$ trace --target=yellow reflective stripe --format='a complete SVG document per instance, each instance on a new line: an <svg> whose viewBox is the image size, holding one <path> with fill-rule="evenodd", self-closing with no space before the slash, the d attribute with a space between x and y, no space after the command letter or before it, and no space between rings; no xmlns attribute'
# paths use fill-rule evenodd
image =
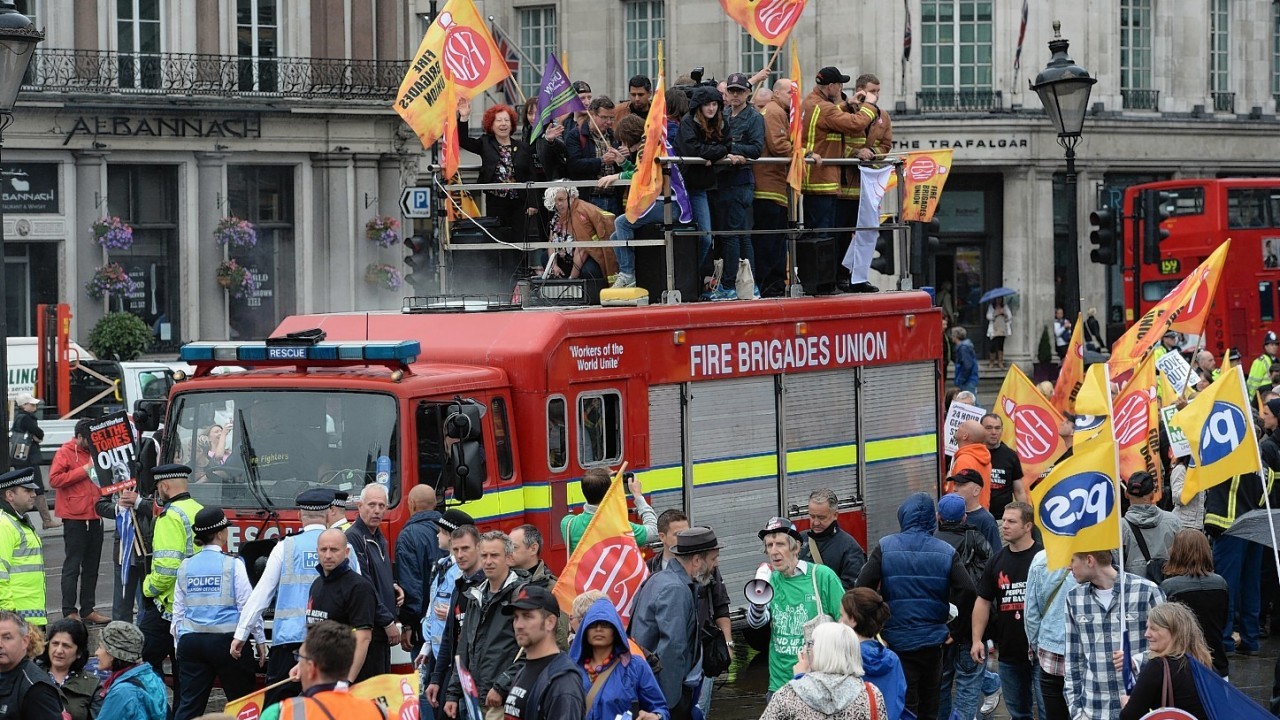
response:
<svg viewBox="0 0 1280 720"><path fill-rule="evenodd" d="M766 200L776 202L784 205L787 203L787 199L785 195L778 193L756 190L754 194L754 199L761 200Z"/></svg>
<svg viewBox="0 0 1280 720"><path fill-rule="evenodd" d="M806 183L804 186L804 192L809 193L814 191L835 190L839 188L839 183Z"/></svg>
<svg viewBox="0 0 1280 720"><path fill-rule="evenodd" d="M707 486L761 477L776 476L778 472L777 457L775 453L761 456L717 460L695 463L693 468L694 486Z"/></svg>
<svg viewBox="0 0 1280 720"><path fill-rule="evenodd" d="M866 462L875 462L936 454L938 443L937 435L933 432L921 435L877 440L873 440L866 443Z"/></svg>

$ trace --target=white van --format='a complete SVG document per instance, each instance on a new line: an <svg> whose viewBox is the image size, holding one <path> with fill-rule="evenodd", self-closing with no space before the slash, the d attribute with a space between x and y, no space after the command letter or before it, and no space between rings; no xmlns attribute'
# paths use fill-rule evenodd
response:
<svg viewBox="0 0 1280 720"><path fill-rule="evenodd" d="M7 342L7 362L8 366L7 397L11 402L19 393L28 392L39 398L40 396L35 387L39 357L38 337L8 337ZM72 357L87 360L95 359L94 355L74 342L70 342Z"/></svg>

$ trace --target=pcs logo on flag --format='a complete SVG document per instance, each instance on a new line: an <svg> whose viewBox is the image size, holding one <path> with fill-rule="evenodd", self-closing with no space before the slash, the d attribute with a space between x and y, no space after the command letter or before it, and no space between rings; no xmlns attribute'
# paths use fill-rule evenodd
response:
<svg viewBox="0 0 1280 720"><path fill-rule="evenodd" d="M1112 512L1116 504L1116 493L1112 481L1104 472L1088 471L1068 477L1053 486L1040 503L1039 512L1045 529L1057 535L1074 536L1087 529L1103 522Z"/></svg>
<svg viewBox="0 0 1280 720"><path fill-rule="evenodd" d="M1239 408L1232 404L1216 400L1212 411L1205 423L1201 434L1200 453L1200 464L1205 467L1229 456L1242 444L1248 431L1247 423L1243 413Z"/></svg>

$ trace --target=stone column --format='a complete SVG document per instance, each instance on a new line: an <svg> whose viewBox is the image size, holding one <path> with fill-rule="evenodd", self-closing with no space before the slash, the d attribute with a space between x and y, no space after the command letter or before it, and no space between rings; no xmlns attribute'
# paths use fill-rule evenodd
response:
<svg viewBox="0 0 1280 720"><path fill-rule="evenodd" d="M71 220L72 233L68 239L68 264L75 263L75 271L66 273L75 280L67 292L73 312L71 335L85 345L90 331L104 313L104 301L90 299L85 293L84 285L103 262L103 254L100 248L88 238L89 227L98 218L106 214L106 159L108 152L92 150L73 151L76 167L75 212Z"/></svg>
<svg viewBox="0 0 1280 720"><path fill-rule="evenodd" d="M352 154L347 152L316 154L312 156L316 196L315 230L313 235L314 261L314 277L309 279L316 287L314 312L331 312L351 310L355 307L355 282L362 282L363 266L356 267L354 224L352 212Z"/></svg>
<svg viewBox="0 0 1280 720"><path fill-rule="evenodd" d="M226 171L228 154L219 152L196 153L198 169L198 213L197 230L198 240L195 244L197 259L195 281L189 291L196 299L198 338L202 340L226 339L229 333L226 291L217 282L214 270L223 259L223 249L211 240L221 216L230 214L225 207L227 203L227 178Z"/></svg>
<svg viewBox="0 0 1280 720"><path fill-rule="evenodd" d="M383 263L396 265L392 250L382 248L365 237L365 225L372 218L381 214L378 169L379 155L360 152L354 156L354 191L351 198L354 216L352 240L355 262L351 270L356 283L355 300L355 309L377 309L389 306L388 298L399 298L398 293L370 285L363 280L363 273L369 263Z"/></svg>
<svg viewBox="0 0 1280 720"><path fill-rule="evenodd" d="M1004 171L1004 192L1003 285L1019 291L1019 308L1014 319L1014 333L1006 342L1006 359L1020 363L1030 376L1042 327L1053 317L1054 293L1053 263L1045 261L1053 257L1052 171L1042 171L1032 166L1021 166Z"/></svg>

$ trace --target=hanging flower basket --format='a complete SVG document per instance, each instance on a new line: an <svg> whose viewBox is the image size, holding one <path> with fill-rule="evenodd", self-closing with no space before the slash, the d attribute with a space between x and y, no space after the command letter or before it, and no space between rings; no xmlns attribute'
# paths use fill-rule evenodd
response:
<svg viewBox="0 0 1280 720"><path fill-rule="evenodd" d="M403 284L403 276L397 268L388 264L381 264L371 263L366 267L365 276L365 281L370 284L394 291L400 289Z"/></svg>
<svg viewBox="0 0 1280 720"><path fill-rule="evenodd" d="M216 274L218 284L229 292L235 298L239 299L252 295L258 288L258 284L249 269L238 264L235 259L231 259L223 262L217 267Z"/></svg>
<svg viewBox="0 0 1280 720"><path fill-rule="evenodd" d="M401 242L400 225L398 220L389 216L377 216L366 222L366 237L382 248L389 248Z"/></svg>
<svg viewBox="0 0 1280 720"><path fill-rule="evenodd" d="M214 232L215 242L220 246L230 245L235 248L251 248L255 246L258 240L255 226L246 220L231 216L222 218Z"/></svg>
<svg viewBox="0 0 1280 720"><path fill-rule="evenodd" d="M128 250L133 245L133 229L119 217L110 216L101 218L92 224L91 229L95 242L105 249L110 250Z"/></svg>
<svg viewBox="0 0 1280 720"><path fill-rule="evenodd" d="M101 300L109 295L116 296L124 296L138 289L138 285L127 273L119 263L109 263L95 269L94 273L85 285L85 290L90 299Z"/></svg>

